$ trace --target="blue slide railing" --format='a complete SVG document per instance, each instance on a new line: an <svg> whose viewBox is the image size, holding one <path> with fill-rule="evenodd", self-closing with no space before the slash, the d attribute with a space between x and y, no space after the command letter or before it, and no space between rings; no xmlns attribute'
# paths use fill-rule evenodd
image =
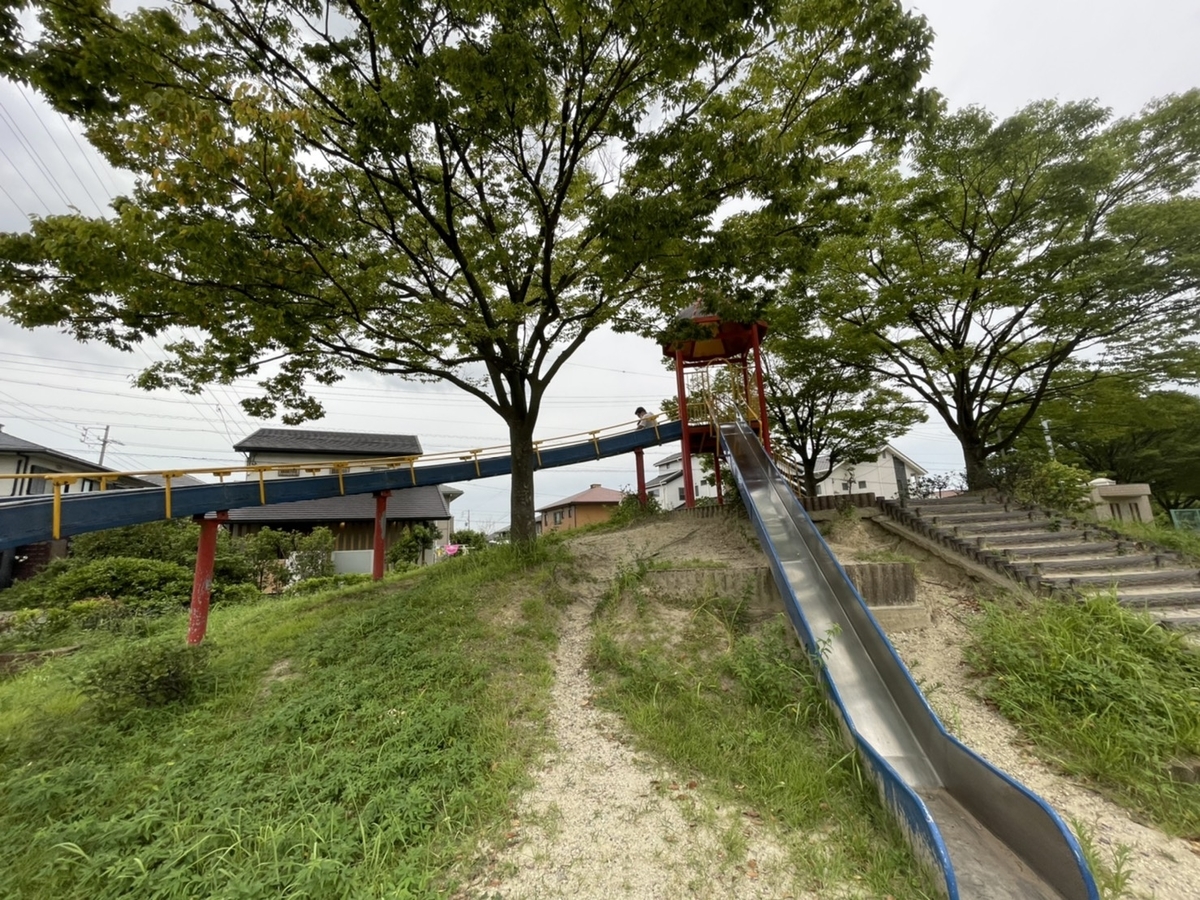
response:
<svg viewBox="0 0 1200 900"><path fill-rule="evenodd" d="M845 573L751 429L742 422L721 426L721 440L731 469L766 554L793 626L809 651L849 742L853 745L917 855L950 900L1099 900L1098 890L1077 841L1059 817L1042 799L977 755L945 730Z"/></svg>

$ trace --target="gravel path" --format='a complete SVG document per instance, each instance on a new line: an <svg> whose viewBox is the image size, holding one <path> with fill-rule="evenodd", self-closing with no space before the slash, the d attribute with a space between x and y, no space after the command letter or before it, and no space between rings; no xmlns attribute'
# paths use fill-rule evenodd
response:
<svg viewBox="0 0 1200 900"><path fill-rule="evenodd" d="M499 900L567 900L611 900L615 898L799 898L813 896L792 893L784 849L759 822L738 809L717 807L698 783L661 767L626 744L620 719L593 706L586 657L590 640L590 619L596 601L622 564L637 558L695 557L698 526L693 520L676 520L616 534L589 535L574 542L574 550L593 580L583 586L577 601L566 610L556 657L556 675L550 721L557 748L537 774L535 788L522 800L519 819L514 821L509 846L494 859L474 895ZM744 564L748 553L743 541L719 523L703 522L698 530L715 538L708 553ZM721 839L733 829L741 834L747 851L732 858Z"/></svg>

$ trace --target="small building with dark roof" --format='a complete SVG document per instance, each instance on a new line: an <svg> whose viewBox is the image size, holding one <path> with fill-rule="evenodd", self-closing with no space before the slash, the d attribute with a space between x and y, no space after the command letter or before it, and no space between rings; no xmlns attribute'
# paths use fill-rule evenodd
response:
<svg viewBox="0 0 1200 900"><path fill-rule="evenodd" d="M328 463L362 461L362 465L348 465L346 473L386 467L372 465L372 460L421 456L422 448L417 436L381 433L347 432L292 428L261 428L234 445L234 449L247 455L247 464L279 467L263 473L265 479L305 477L334 474L339 470ZM371 493L241 508L229 511L229 526L236 537L267 528L307 533L317 527L329 527L335 538L337 552L371 550L374 538L375 499ZM408 488L390 492L385 515L385 537L388 547L408 528L425 523L438 529L441 543L447 542L454 526L449 504L463 493L458 489L443 485Z"/></svg>
<svg viewBox="0 0 1200 900"><path fill-rule="evenodd" d="M588 489L537 510L539 514L540 533L577 528L608 521L625 496L624 492L603 487L599 484L592 484Z"/></svg>

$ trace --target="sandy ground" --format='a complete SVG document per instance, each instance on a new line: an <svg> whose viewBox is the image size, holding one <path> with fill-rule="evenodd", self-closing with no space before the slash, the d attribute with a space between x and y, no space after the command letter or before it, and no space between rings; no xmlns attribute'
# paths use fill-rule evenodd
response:
<svg viewBox="0 0 1200 900"><path fill-rule="evenodd" d="M583 535L571 544L586 577L564 617L550 720L556 750L541 762L534 787L522 800L506 846L493 853L485 871L462 894L492 900L611 900L615 898L801 898L787 869L785 844L749 810L715 807L700 786L632 749L617 718L591 706L591 682L585 664L593 606L621 567L638 558L679 561L700 560L742 568L766 565L743 521L676 516L618 533ZM966 636L965 620L976 610L975 587L966 576L909 545L899 550L918 559L918 596L931 612L931 626L891 637L951 731L972 748L1040 794L1067 820L1089 827L1103 853L1127 847L1131 896L1173 900L1200 899L1200 847L1138 824L1117 806L1043 764L1021 747L1018 734L1006 721L974 696L959 650ZM860 524L837 533L831 542L843 563L866 559L884 549L897 549L897 538ZM746 853L731 857L721 839L733 829L741 831Z"/></svg>

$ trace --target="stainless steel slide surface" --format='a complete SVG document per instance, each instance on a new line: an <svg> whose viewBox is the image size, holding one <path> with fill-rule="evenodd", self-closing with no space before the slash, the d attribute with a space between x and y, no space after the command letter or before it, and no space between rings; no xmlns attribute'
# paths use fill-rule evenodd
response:
<svg viewBox="0 0 1200 900"><path fill-rule="evenodd" d="M1099 900L1099 894L1076 841L1055 812L1037 796L969 750L944 729L846 575L751 429L742 423L721 426L721 439L732 471L770 563L793 624L816 663L843 727L922 862L936 876L950 900L1045 900L1049 898Z"/></svg>

